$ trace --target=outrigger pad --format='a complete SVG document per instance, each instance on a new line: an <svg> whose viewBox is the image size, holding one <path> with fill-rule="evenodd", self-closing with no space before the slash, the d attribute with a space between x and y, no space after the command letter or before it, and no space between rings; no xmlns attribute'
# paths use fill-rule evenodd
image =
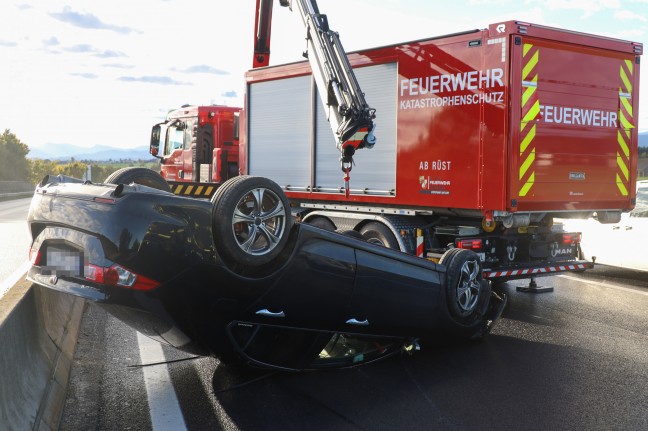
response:
<svg viewBox="0 0 648 431"><path fill-rule="evenodd" d="M519 292L528 293L546 293L553 292L555 288L551 287L539 287L536 282L534 278L531 278L531 280L528 286L517 286L516 290Z"/></svg>

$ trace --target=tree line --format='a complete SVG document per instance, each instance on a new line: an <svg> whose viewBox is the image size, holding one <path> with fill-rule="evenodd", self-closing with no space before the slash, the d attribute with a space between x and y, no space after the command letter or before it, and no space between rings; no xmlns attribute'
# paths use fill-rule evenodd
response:
<svg viewBox="0 0 648 431"><path fill-rule="evenodd" d="M0 181L29 181L33 185L41 181L44 176L48 174L73 176L82 179L90 164L93 182L102 182L112 173L119 168L124 167L124 162L119 165L105 164L77 161L73 159L69 162L61 163L55 160L28 159L29 147L18 139L19 138L7 128L0 137ZM639 147L638 158L648 158L648 147ZM154 169L158 162L138 162L137 166L144 166Z"/></svg>
<svg viewBox="0 0 648 431"><path fill-rule="evenodd" d="M0 181L29 181L33 186L41 181L45 175L51 174L56 175L64 175L82 179L90 167L93 182L103 182L111 173L124 166L125 162L119 165L107 164L100 164L87 161L77 161L72 159L68 162L60 162L55 160L27 159L29 151L29 146L21 142L15 134L11 133L9 129L5 129L4 133L0 136ZM153 169L157 162L130 162L129 165L145 166Z"/></svg>
<svg viewBox="0 0 648 431"><path fill-rule="evenodd" d="M648 147L639 147L639 151L638 156L640 158L648 158Z"/></svg>

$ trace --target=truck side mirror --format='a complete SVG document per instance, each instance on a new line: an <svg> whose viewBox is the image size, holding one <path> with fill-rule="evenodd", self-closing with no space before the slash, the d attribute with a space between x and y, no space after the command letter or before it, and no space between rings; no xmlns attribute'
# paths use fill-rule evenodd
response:
<svg viewBox="0 0 648 431"><path fill-rule="evenodd" d="M161 128L160 124L156 124L158 125L153 126L151 134L150 148L149 151L151 155L157 158L161 158L159 155L158 157L161 134Z"/></svg>

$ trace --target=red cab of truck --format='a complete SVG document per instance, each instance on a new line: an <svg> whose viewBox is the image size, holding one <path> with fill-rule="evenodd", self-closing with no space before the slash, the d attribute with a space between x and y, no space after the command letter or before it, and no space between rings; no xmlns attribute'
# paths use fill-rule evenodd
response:
<svg viewBox="0 0 648 431"><path fill-rule="evenodd" d="M237 133L239 108L215 105L211 106L185 106L169 112L165 122L153 126L150 153L161 160L160 172L175 193L208 198L216 188L208 185L198 190L199 185L185 186L192 183L220 183L238 174L239 149Z"/></svg>

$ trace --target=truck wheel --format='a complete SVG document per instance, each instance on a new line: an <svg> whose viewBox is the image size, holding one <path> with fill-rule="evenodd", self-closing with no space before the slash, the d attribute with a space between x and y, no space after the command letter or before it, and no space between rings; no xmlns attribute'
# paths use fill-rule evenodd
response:
<svg viewBox="0 0 648 431"><path fill-rule="evenodd" d="M396 238L389 228L383 224L378 222L370 222L363 226L360 230L361 235L365 238L366 241L375 244L381 245L388 248L400 250L399 244Z"/></svg>
<svg viewBox="0 0 648 431"><path fill-rule="evenodd" d="M266 178L250 176L240 176L229 180L219 187L212 200L213 204L212 225L215 247L224 258L247 266L260 266L269 262L279 255L287 241L293 221L289 202L280 187L274 182Z"/></svg>
<svg viewBox="0 0 648 431"><path fill-rule="evenodd" d="M366 241L364 237L357 231L353 230L345 230L347 231L340 232L344 235L358 239L364 241Z"/></svg>
<svg viewBox="0 0 648 431"><path fill-rule="evenodd" d="M456 322L463 326L471 326L481 320L487 308L490 297L490 285L483 280L481 259L475 253L469 250L455 248L446 252L441 258L439 263L447 267L446 288L446 295L448 308L451 316Z"/></svg>
<svg viewBox="0 0 648 431"><path fill-rule="evenodd" d="M105 179L105 183L114 184L130 184L132 183L139 184L164 191L171 192L170 186L162 176L156 172L150 169L138 167L128 167L117 170Z"/></svg>
<svg viewBox="0 0 648 431"><path fill-rule="evenodd" d="M335 226L331 220L325 217L321 216L317 216L311 218L307 220L307 223L314 226L327 230L331 231L335 231L336 227Z"/></svg>

